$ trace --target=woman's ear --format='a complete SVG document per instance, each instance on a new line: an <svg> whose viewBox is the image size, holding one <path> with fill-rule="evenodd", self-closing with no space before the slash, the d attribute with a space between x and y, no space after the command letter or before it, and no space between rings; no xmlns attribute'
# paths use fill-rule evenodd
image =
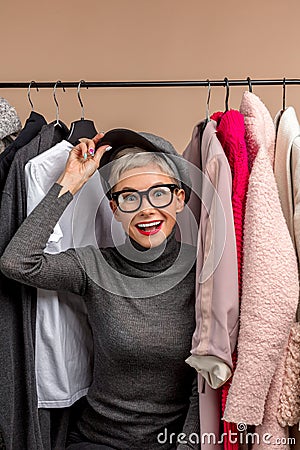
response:
<svg viewBox="0 0 300 450"><path fill-rule="evenodd" d="M185 191L183 189L179 189L175 194L176 202L176 213L180 212L184 209Z"/></svg>
<svg viewBox="0 0 300 450"><path fill-rule="evenodd" d="M109 202L111 210L112 210L115 220L118 220L116 221L120 222L119 211L119 210L115 201L114 200L110 200Z"/></svg>

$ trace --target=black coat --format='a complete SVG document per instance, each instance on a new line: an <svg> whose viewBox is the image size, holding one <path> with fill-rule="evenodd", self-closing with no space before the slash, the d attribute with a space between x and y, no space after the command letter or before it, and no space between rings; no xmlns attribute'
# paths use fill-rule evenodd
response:
<svg viewBox="0 0 300 450"><path fill-rule="evenodd" d="M37 401L34 359L35 316L36 302L36 289L20 284L9 279L0 274L0 362L0 427L7 450L46 450L50 448L47 418L41 410L42 422L40 423ZM18 150L14 155L2 194L0 213L0 254L1 256L6 246L27 215L27 207L24 170L26 164L30 159L47 150L66 137L68 130L64 127L54 127L54 123L44 126L37 136L26 145Z"/></svg>

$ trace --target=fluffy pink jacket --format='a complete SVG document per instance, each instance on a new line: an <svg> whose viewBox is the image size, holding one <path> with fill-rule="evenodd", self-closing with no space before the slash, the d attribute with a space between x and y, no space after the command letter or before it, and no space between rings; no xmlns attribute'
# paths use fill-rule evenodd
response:
<svg viewBox="0 0 300 450"><path fill-rule="evenodd" d="M288 427L281 427L277 419L279 401L283 378L284 374L286 354L286 347L285 351L281 354L280 359L273 377L267 399L264 414L263 423L255 428L255 432L259 435L259 442L257 439L251 450L287 450L291 447L287 443L287 439L289 436ZM269 438L265 439L267 435Z"/></svg>
<svg viewBox="0 0 300 450"><path fill-rule="evenodd" d="M251 172L247 196L244 231L244 252L243 279L237 366L229 392L224 417L226 421L251 425L262 425L261 431L267 426L266 433L277 433L277 437L285 436L276 419L278 400L277 395L282 369L283 355L286 345L290 328L295 316L299 293L297 259L281 208L273 170L275 131L272 119L265 106L257 96L249 92L244 92L240 110L245 115L246 140ZM258 447L263 450L262 444Z"/></svg>

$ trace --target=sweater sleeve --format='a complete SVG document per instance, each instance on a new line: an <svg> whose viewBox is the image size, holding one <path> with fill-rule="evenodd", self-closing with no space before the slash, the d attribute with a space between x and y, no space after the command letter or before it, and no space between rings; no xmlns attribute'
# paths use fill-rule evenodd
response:
<svg viewBox="0 0 300 450"><path fill-rule="evenodd" d="M44 289L68 291L81 295L84 295L87 277L74 249L68 249L67 251L56 254L48 254L43 252L54 227L67 206L73 198L72 194L68 192L59 197L58 196L62 186L55 183L44 198L24 221L15 234L7 246L0 260L0 270L8 277L25 284Z"/></svg>
<svg viewBox="0 0 300 450"><path fill-rule="evenodd" d="M199 450L201 441L200 430L199 405L199 397L197 376L197 372L195 370L195 375L193 380L191 393L190 398L190 404L182 431L182 436L179 435L178 444L175 450L186 450L188 449Z"/></svg>

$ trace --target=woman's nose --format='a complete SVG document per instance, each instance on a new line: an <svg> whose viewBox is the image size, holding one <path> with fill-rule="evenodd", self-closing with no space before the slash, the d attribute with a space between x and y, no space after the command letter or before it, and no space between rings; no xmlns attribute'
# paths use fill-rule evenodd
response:
<svg viewBox="0 0 300 450"><path fill-rule="evenodd" d="M147 194L143 194L142 197L142 199L141 204L139 209L142 211L147 211L148 209L152 209L154 208L149 201L147 197Z"/></svg>

